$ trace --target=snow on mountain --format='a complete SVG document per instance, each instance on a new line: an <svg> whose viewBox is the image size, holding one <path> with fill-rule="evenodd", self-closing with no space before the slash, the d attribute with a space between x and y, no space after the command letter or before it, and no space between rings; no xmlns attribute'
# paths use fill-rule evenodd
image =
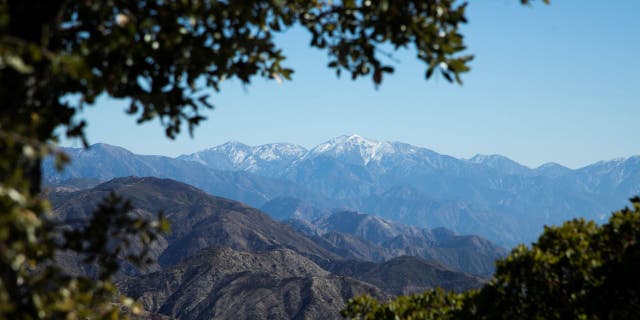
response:
<svg viewBox="0 0 640 320"><path fill-rule="evenodd" d="M501 172L509 174L517 174L524 175L531 174L532 170L529 168L520 164L513 160L504 156L495 154L489 155L478 154L468 160L470 163L481 164L485 166L489 167Z"/></svg>
<svg viewBox="0 0 640 320"><path fill-rule="evenodd" d="M128 175L169 177L195 185L213 193L260 205L279 197L313 199L323 203L322 208L343 207L377 214L383 217L422 227L441 225L458 232L481 234L507 245L529 241L539 234L543 225L556 224L579 215L590 219L603 218L600 214L627 205L627 199L640 193L640 156L600 162L575 170L551 162L536 168L529 168L501 155L479 155L469 159L460 159L401 142L381 142L354 135L345 135L327 141L308 151L300 146L284 143L249 146L235 141L178 158L185 161L156 156L138 156L122 148L98 144L88 150L64 149L73 157L73 164L63 173L55 172L52 160L43 165L46 178L53 182L71 178L107 179ZM278 210L303 207L285 202L272 204Z"/></svg>
<svg viewBox="0 0 640 320"><path fill-rule="evenodd" d="M455 165L463 165L464 161L448 156L439 154L428 149L399 142L378 141L366 138L356 134L339 136L318 145L308 151L301 146L285 143L276 143L257 146L249 146L239 142L233 141L188 155L181 155L179 159L199 162L215 169L222 170L241 170L271 176L276 176L300 163L320 157L331 158L344 163L367 167L372 164L385 167L427 165L436 168L446 168Z"/></svg>
<svg viewBox="0 0 640 320"><path fill-rule="evenodd" d="M252 148L253 153L259 158L263 160L270 161L285 158L296 158L301 156L308 151L304 148L297 145L286 143L274 143L272 144L268 144L257 146Z"/></svg>
<svg viewBox="0 0 640 320"><path fill-rule="evenodd" d="M591 165L578 169L575 172L578 176L582 184L593 190L604 188L610 189L614 188L617 193L622 193L629 197L640 194L640 156L634 156L626 158L619 158L608 161L600 161Z"/></svg>
<svg viewBox="0 0 640 320"><path fill-rule="evenodd" d="M221 145L188 155L183 155L177 158L184 160L196 161L218 170L227 170L257 172L268 175L277 175L294 161L304 155L308 151L304 148L297 145L286 143L275 143L256 146L250 146L236 141L232 141Z"/></svg>
<svg viewBox="0 0 640 320"><path fill-rule="evenodd" d="M356 134L345 135L334 138L315 147L308 152L303 159L307 159L323 155L338 158L344 161L353 163L366 165L372 162L379 162L385 155L396 152L393 146L390 142L383 142L367 139Z"/></svg>

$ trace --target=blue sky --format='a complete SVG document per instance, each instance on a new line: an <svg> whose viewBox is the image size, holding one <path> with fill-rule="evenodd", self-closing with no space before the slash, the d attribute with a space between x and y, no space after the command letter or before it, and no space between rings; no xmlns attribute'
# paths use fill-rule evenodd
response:
<svg viewBox="0 0 640 320"><path fill-rule="evenodd" d="M175 156L200 150L232 140L254 145L273 142L289 142L311 147L338 135L356 133L375 140L402 141L465 159L476 154L502 154L531 167L552 161L574 168L602 160L640 154L639 124L640 114L640 25L640 0L597 1L556 0L549 6L520 7L517 0L471 0L468 17L470 21L464 30L470 53L475 55L471 72L463 77L464 86L451 85L442 78L424 80L425 67L416 60L412 50L397 52L396 73L386 79L377 90L368 78L354 82L346 77L339 79L326 66L326 53L308 48L309 37L304 30L294 29L281 36L279 42L288 57L288 65L296 70L293 81L280 84L273 81L256 81L246 88L231 80L210 100L217 108L205 114L210 118L198 128L193 139L186 134L173 141L165 139L158 123L137 126L133 118L124 115L124 104L104 98L82 114L89 122L88 137L91 143L103 142L122 146L137 153ZM66 141L64 145L79 145Z"/></svg>

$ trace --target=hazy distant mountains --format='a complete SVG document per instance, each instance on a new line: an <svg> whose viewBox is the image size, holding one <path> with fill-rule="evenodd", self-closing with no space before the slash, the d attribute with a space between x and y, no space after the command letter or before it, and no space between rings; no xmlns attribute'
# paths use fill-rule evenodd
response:
<svg viewBox="0 0 640 320"><path fill-rule="evenodd" d="M49 193L56 219L63 220L85 218L108 193L115 192L131 200L135 208L134 215L149 216L161 210L172 223L172 231L158 240L151 251L158 263L145 270L129 270L119 276L118 285L124 293L141 301L147 311L181 319L315 319L338 318L338 312L349 298L366 293L382 300L396 294L417 292L438 286L451 290L464 290L481 286L487 279L462 270L482 273L483 267L472 263L464 264L460 261L492 261L504 255L504 250L477 236L459 236L444 230L427 231L391 223L378 218L356 213L337 213L314 224L316 230L325 230L323 234L308 235L298 231L286 224L273 220L264 213L238 202L209 195L191 186L168 179L127 177L114 179L91 188L73 191L67 188ZM377 252L385 259L372 259L354 256L353 243ZM62 257L62 266L72 272L81 272L68 257ZM393 251L395 242L403 249ZM417 252L418 257L404 256ZM419 252L438 253L431 256ZM348 238L350 242L334 241Z"/></svg>
<svg viewBox="0 0 640 320"><path fill-rule="evenodd" d="M340 251L341 255L368 261L383 261L402 256L415 256L431 261L436 261L457 270L479 275L490 276L495 270L495 260L506 256L506 250L481 237L474 235L458 235L445 228L430 229L422 229L393 222L374 216L352 211L340 211L308 223L300 219L293 219L285 221L301 232L322 240L317 242L322 244L327 242Z"/></svg>
<svg viewBox="0 0 640 320"><path fill-rule="evenodd" d="M334 138L309 150L299 146L283 143L253 147L233 142L174 159L166 157L136 155L121 148L105 145L94 145L91 150L65 149L72 154L73 164L63 173L55 173L50 164L44 166L48 182L59 182L71 178L107 179L127 175L168 177L194 185L210 193L241 201L262 209L280 219L295 217L311 220L325 216L337 208L357 210L421 228L445 227L459 233L481 235L507 246L533 240L542 230L543 224L554 224L578 216L601 220L613 210L625 205L628 198L640 192L640 157L601 162L575 170L551 163L532 169L499 155L479 155L469 159L459 159L400 142L380 142L353 135Z"/></svg>
<svg viewBox="0 0 640 320"><path fill-rule="evenodd" d="M79 148L61 148L72 157L72 164L66 167L65 172L58 172L54 169L53 162L49 160L44 163L45 182L49 184L64 185L74 182L79 185L86 184L85 180L94 181L106 181L117 177L136 176L150 176L174 179L198 187L211 194L228 198L243 202L253 206L260 206L271 199L281 196L287 196L304 199L308 199L320 203L328 203L324 198L308 191L303 187L286 180L239 171L227 171L212 169L199 163L160 156L137 155L123 148L104 144L94 144L87 150Z"/></svg>
<svg viewBox="0 0 640 320"><path fill-rule="evenodd" d="M264 176L281 178L306 187L334 200L342 206L363 211L415 226L431 228L441 226L463 233L474 233L486 236L507 245L533 240L541 231L544 224L555 224L567 219L579 216L600 220L613 210L626 205L627 199L640 192L640 157L601 162L575 170L551 162L533 170L501 155L478 155L470 159L458 159L426 149L399 142L380 142L353 135L334 138L303 153L302 148L284 144L276 144L246 149L241 153L230 151L241 149L239 143L233 142L189 155L181 156L181 159L199 160L210 168L222 168L218 161L206 161L225 154L227 169L244 170L241 159L250 158L272 159L282 169L270 170L264 165L253 167L247 171ZM265 149L274 150L282 147L287 150L296 150L297 158L291 152L287 158L272 157L272 153L263 153ZM257 150L252 153L245 150Z"/></svg>

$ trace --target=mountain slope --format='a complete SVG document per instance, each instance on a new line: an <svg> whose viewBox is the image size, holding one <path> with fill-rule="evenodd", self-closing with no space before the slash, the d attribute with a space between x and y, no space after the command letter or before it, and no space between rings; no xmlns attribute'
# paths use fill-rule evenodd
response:
<svg viewBox="0 0 640 320"><path fill-rule="evenodd" d="M524 228L522 218L513 217L504 209L491 209L484 206L480 206L472 201L456 200L432 200L427 193L410 186L398 186L379 194L374 194L360 198L345 199L343 203L348 207L364 212L378 215L392 221L423 228L445 227L461 234L478 234L488 238L498 243L510 243L517 242L521 235L517 233Z"/></svg>
<svg viewBox="0 0 640 320"><path fill-rule="evenodd" d="M293 218L307 220L312 220L332 214L331 211L313 203L295 198L291 197L278 197L271 200L259 208L263 211L267 213L273 218L277 220L284 220Z"/></svg>
<svg viewBox="0 0 640 320"><path fill-rule="evenodd" d="M211 168L219 170L236 170L257 173L267 176L276 176L288 167L296 160L307 152L305 148L293 144L281 143L268 144L257 146L248 146L239 142L229 142L222 145L198 152L192 154L179 156L178 159L199 162Z"/></svg>
<svg viewBox="0 0 640 320"><path fill-rule="evenodd" d="M52 159L47 159L43 165L44 179L49 184L56 184L68 179L77 178L99 180L104 181L119 177L136 176L151 176L176 180L201 188L209 193L243 202L258 207L272 199L281 196L289 196L321 203L327 203L324 198L315 194L296 184L282 179L263 177L248 172L238 171L234 172L214 170L200 163L175 159L162 156L148 156L135 154L125 149L105 144L94 144L89 149L61 148L71 157L72 161L63 172L56 172Z"/></svg>
<svg viewBox="0 0 640 320"><path fill-rule="evenodd" d="M354 261L344 262L337 262L329 269L333 272L338 273L368 282L394 295L406 295L421 292L438 287L442 287L459 292L478 288L488 281L487 278L480 277L456 271L436 262L428 261L418 257L406 256L400 256L381 263L361 262Z"/></svg>
<svg viewBox="0 0 640 320"><path fill-rule="evenodd" d="M471 163L479 164L486 167L490 168L505 174L525 175L529 175L533 174L533 170L514 161L504 156L495 154L491 155L486 155L478 154L468 160Z"/></svg>
<svg viewBox="0 0 640 320"><path fill-rule="evenodd" d="M348 252L354 252L353 256L364 260L375 261L406 255L419 257L444 264L454 269L469 273L488 276L492 274L495 268L494 264L496 260L505 256L507 251L485 239L474 235L458 235L449 230L442 228L427 230L400 224L369 215L351 211L342 211L312 222L316 232L322 234L329 231L346 234L357 237L377 247L366 246L357 241L335 235L323 236L326 240L331 241L337 247ZM372 256L366 256L367 252Z"/></svg>
<svg viewBox="0 0 640 320"><path fill-rule="evenodd" d="M451 279L468 279L467 286L476 287L480 284L476 278L452 270L444 273L437 270L446 268L413 259L396 259L380 264L354 260L326 238L310 238L250 207L234 201L209 195L194 187L170 179L125 177L117 178L86 190L53 192L49 194L56 218L62 220L87 217L101 199L111 192L121 194L132 201L135 215L150 216L162 209L172 224L172 232L160 239L152 249L152 255L159 259L159 263L145 270L130 270L118 276L121 290L141 301L150 313L182 319L260 319L283 318L304 319L337 318L346 300L356 295L367 294L383 299L389 298L388 293L408 292L415 289L441 286L447 289L459 289L463 285ZM75 258L62 256L62 266L70 268L68 272L87 272L74 268ZM377 248L376 244L345 234L340 234L343 238L358 242L362 246ZM380 281L381 274L393 273L399 276L387 285ZM353 270L360 270L355 280Z"/></svg>
<svg viewBox="0 0 640 320"><path fill-rule="evenodd" d="M339 318L339 311L349 297L366 294L383 299L389 297L373 286L348 278L335 276L324 270L311 261L290 250L282 249L261 253L240 252L227 248L211 248L201 252L175 267L134 279L127 280L120 284L124 292L142 302L147 310L184 319L308 319Z"/></svg>
<svg viewBox="0 0 640 320"><path fill-rule="evenodd" d="M161 240L167 244L157 258L162 266L172 265L200 250L215 245L223 245L239 250L253 251L280 248L292 248L299 253L318 260L339 259L337 255L319 246L312 241L285 225L272 220L264 213L235 201L212 196L191 186L173 180L148 177L144 178L127 177L115 179L99 185L94 188L61 195L57 194L52 196L52 204L60 219L87 217L101 199L113 191L131 200L138 215L151 216L160 211L164 212L168 220L172 222L172 231Z"/></svg>

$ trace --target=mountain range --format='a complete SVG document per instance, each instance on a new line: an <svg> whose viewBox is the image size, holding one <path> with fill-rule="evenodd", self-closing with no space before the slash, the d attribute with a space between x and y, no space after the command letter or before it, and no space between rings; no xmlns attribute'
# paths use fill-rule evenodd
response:
<svg viewBox="0 0 640 320"><path fill-rule="evenodd" d="M548 163L536 168L529 168L501 155L477 155L469 159L459 159L419 147L399 142L380 142L353 134L334 138L304 152L302 147L295 148L298 157L274 158L262 151L276 149L280 146L293 147L287 144L272 144L253 148L254 152L241 155L228 151L231 144L238 147L239 143L232 142L188 155L181 156L180 159L191 160L198 156L202 159L212 159L214 154L227 159L265 158L278 163L279 170L269 170L265 165L247 169L232 161L231 169L250 172L264 176L282 178L306 187L336 201L335 207L352 208L414 226L432 228L442 226L458 232L480 234L507 246L534 240L545 224L555 224L574 217L584 217L601 221L614 209L624 206L630 197L640 193L640 157L603 161L575 170L553 163ZM220 168L218 161L202 161L210 168Z"/></svg>
<svg viewBox="0 0 640 320"><path fill-rule="evenodd" d="M286 223L275 221L261 211L236 201L210 195L194 187L174 180L151 177L126 177L114 179L85 189L68 187L50 189L48 195L52 203L54 218L60 221L78 221L89 216L98 203L107 195L114 192L130 199L135 209L132 214L149 217L162 210L172 225L171 232L157 239L150 252L156 263L144 269L129 268L118 275L117 284L121 291L141 302L148 313L183 319L310 319L337 318L347 299L366 293L380 299L387 299L393 295L411 293L437 287L459 291L478 287L487 281L487 271L476 261L493 261L505 255L504 250L477 236L461 236L445 230L422 230L389 222L377 217L351 212L337 213L310 226L318 233L306 234ZM354 255L353 242L330 241L337 238L350 240L379 253L377 259ZM72 273L87 273L87 269L79 269L73 257L61 256L59 260L63 268ZM402 250L393 251L389 243L401 243Z"/></svg>
<svg viewBox="0 0 640 320"><path fill-rule="evenodd" d="M444 227L460 234L477 234L507 247L532 241L542 232L542 227L576 217L583 217L601 222L612 210L625 205L627 199L640 192L640 157L603 161L575 170L551 162L536 168L529 168L501 155L478 155L468 159L459 159L424 148L398 142L381 142L354 135L337 137L310 149L286 143L248 146L238 142L232 142L176 158L137 155L121 148L102 144L94 145L88 150L64 148L74 161L63 173L56 172L50 162L44 164L46 182L55 185L72 178L105 180L127 175L165 177L189 183L212 194L240 201L262 209L278 219L301 218L311 221L341 210L355 210L412 226L430 229Z"/></svg>
<svg viewBox="0 0 640 320"><path fill-rule="evenodd" d="M411 256L420 257L430 261L437 261L455 269L474 274L489 276L493 275L495 261L506 255L506 250L481 237L474 235L458 235L446 228L426 229L421 229L386 220L375 216L352 211L341 211L310 222L295 218L284 221L295 229L312 237L319 243L327 242L341 250L342 254L361 260L382 262L400 256Z"/></svg>
<svg viewBox="0 0 640 320"><path fill-rule="evenodd" d="M163 156L137 155L123 148L106 144L94 144L89 149L75 148L61 148L72 158L72 163L61 172L56 171L53 159L46 159L43 165L44 178L45 184L59 186L79 187L92 185L119 177L134 176L144 177L149 176L174 179L197 187L211 194L236 200L257 207L274 198L284 196L306 199L319 203L329 204L328 200L292 182L282 179L263 176L241 171L229 171L212 169L197 162L181 160Z"/></svg>

